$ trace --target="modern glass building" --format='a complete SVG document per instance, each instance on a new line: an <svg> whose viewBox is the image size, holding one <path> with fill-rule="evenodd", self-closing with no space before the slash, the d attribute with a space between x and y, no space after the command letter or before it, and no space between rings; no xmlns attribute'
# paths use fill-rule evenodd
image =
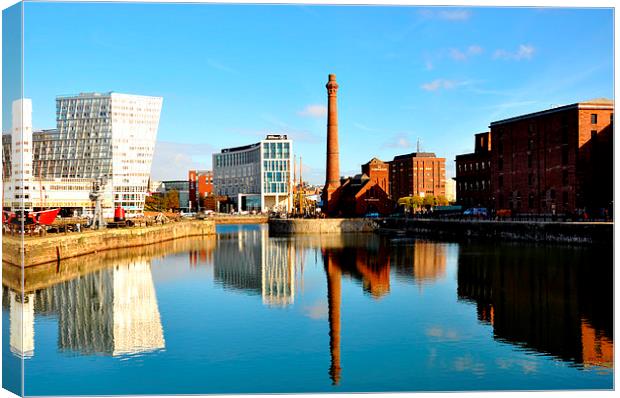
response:
<svg viewBox="0 0 620 398"><path fill-rule="evenodd" d="M114 207L121 205L129 214L142 212L146 194L163 98L109 92L105 93L84 93L77 95L56 97L56 129L31 132L31 103L26 98L22 107L20 102L14 109L14 114L20 114L23 107L26 118L13 118L26 126L17 125L11 133L12 139L3 135L3 179L7 181L22 172L14 167L21 164L18 160L29 154L23 165L23 173L28 173L28 179L22 184L9 184L5 189L5 207L8 198L22 199L27 195L28 208L60 207L72 208L78 212L85 212L90 205L88 197L89 186L96 179L104 178ZM81 193L58 188L73 185L77 182L84 186ZM24 130L24 139L15 140ZM15 187L20 187L16 195ZM15 192L6 192L11 189Z"/></svg>
<svg viewBox="0 0 620 398"><path fill-rule="evenodd" d="M286 135L267 135L265 139L255 144L225 149L213 155L213 169L214 188L217 195L225 195L230 197L239 211L290 211L292 207L292 177L291 173L293 153L292 142Z"/></svg>

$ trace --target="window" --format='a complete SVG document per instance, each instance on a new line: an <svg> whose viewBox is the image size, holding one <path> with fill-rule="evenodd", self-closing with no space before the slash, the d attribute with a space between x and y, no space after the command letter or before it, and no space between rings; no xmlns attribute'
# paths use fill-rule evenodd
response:
<svg viewBox="0 0 620 398"><path fill-rule="evenodd" d="M532 173L528 174L528 184L529 186L533 185L533 182L534 178Z"/></svg>
<svg viewBox="0 0 620 398"><path fill-rule="evenodd" d="M567 165L568 163L568 147L563 147L562 150L562 163L563 165Z"/></svg>
<svg viewBox="0 0 620 398"><path fill-rule="evenodd" d="M498 170L503 170L503 160L504 159L500 158L498 160Z"/></svg>
<svg viewBox="0 0 620 398"><path fill-rule="evenodd" d="M596 140L597 136L597 132L596 130L592 130L591 133L591 141L594 142Z"/></svg>
<svg viewBox="0 0 620 398"><path fill-rule="evenodd" d="M531 209L534 207L534 195L532 194L530 194L528 198L528 208Z"/></svg>
<svg viewBox="0 0 620 398"><path fill-rule="evenodd" d="M563 204L564 206L568 206L568 192L566 191L564 191L562 195Z"/></svg>
<svg viewBox="0 0 620 398"><path fill-rule="evenodd" d="M499 188L502 188L503 186L503 176L499 176L498 179L498 184Z"/></svg>
<svg viewBox="0 0 620 398"><path fill-rule="evenodd" d="M562 173L562 184L567 187L569 180L568 170L563 170Z"/></svg>
<svg viewBox="0 0 620 398"><path fill-rule="evenodd" d="M528 154L527 162L528 166L528 168L531 168L532 166L532 155L530 154Z"/></svg>
<svg viewBox="0 0 620 398"><path fill-rule="evenodd" d="M591 114L591 124L597 124L597 114Z"/></svg>
<svg viewBox="0 0 620 398"><path fill-rule="evenodd" d="M562 144L568 144L568 127L564 126L562 129Z"/></svg>

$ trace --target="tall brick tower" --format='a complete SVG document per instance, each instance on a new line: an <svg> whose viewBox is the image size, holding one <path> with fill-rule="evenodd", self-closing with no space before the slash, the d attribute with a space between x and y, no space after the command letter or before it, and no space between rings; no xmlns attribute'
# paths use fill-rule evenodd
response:
<svg viewBox="0 0 620 398"><path fill-rule="evenodd" d="M335 74L329 74L328 82L326 85L328 96L327 142L326 159L326 181L323 193L324 211L328 214L333 213L334 209L335 201L333 197L334 192L340 187L339 160L338 135L337 95L338 86Z"/></svg>

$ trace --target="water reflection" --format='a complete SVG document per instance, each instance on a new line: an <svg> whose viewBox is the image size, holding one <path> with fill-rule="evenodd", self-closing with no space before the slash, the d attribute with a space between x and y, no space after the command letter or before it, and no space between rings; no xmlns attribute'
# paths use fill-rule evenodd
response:
<svg viewBox="0 0 620 398"><path fill-rule="evenodd" d="M3 307L9 310L9 324L10 329L9 334L9 346L12 353L22 358L31 358L34 354L34 294L31 293L23 295L18 292L2 287L2 301Z"/></svg>
<svg viewBox="0 0 620 398"><path fill-rule="evenodd" d="M476 303L478 319L493 326L494 337L498 339L584 366L613 367L613 293L612 254L610 248L561 248L527 247L512 245L493 247L478 245L460 245L458 261L458 298Z"/></svg>
<svg viewBox="0 0 620 398"><path fill-rule="evenodd" d="M245 227L235 231L221 232L218 238L218 248L214 256L214 280L226 289L239 290L249 294L261 294L263 303L268 306L286 306L294 303L295 290L296 262L300 261L296 257L295 246L285 239L269 239L267 228L251 228Z"/></svg>
<svg viewBox="0 0 620 398"><path fill-rule="evenodd" d="M345 364L357 353L341 349L341 338L352 339L351 346L364 342L341 332L359 327L350 315L359 303L406 317L409 313L400 307L421 298L419 290L424 286L426 297L448 296L453 304L455 287L459 302L475 303L479 322L491 325L496 340L524 349L526 354L541 353L577 365L613 368L612 281L611 252L592 248L537 247L525 245L457 245L416 240L390 239L373 234L311 235L288 238L269 237L267 228L255 226L220 228L216 238L185 239L139 248L109 252L26 269L24 281L27 293L23 298L14 292L20 285L19 268L3 264L3 306L9 314L11 351L22 357L34 356L36 317L51 316L58 320L58 347L60 351L85 355L101 354L114 356L164 350L166 344L151 266L153 259L167 257L156 266L155 280L158 285L173 273L181 279L196 274L196 267L206 267L208 277L197 282L201 290L210 281L217 287L212 290L224 310L205 313L209 317L226 316L227 293L241 293L251 296L265 314L289 321L291 328L297 327L304 316L294 308L309 302L313 291L303 292L304 269L311 268L310 279L315 290L317 280L328 295L326 310L323 289L318 293L326 323L314 323L325 340L309 339L307 345L320 344L321 380L327 384L348 386L355 381L353 366ZM420 310L407 333L415 334L418 323L423 328L436 323L440 312L444 318L459 317L458 313L433 304L434 308ZM184 343L201 355L208 357L202 350L217 351L207 345L201 346L191 339ZM391 364L412 366L396 352L386 352ZM379 344L407 344L407 336L393 335ZM450 348L439 345L433 348L439 364ZM460 368L468 367L474 359L468 354L454 362ZM205 336L226 325L215 322L203 331ZM442 330L434 330L423 335L436 337ZM168 331L169 345L173 345L171 326ZM457 325L467 319L448 319ZM182 299L163 308L184 304ZM423 360L416 358L414 364L424 367ZM272 307L288 307L288 311L276 311ZM375 332L391 326L377 325ZM490 336L482 345L494 343ZM368 310L369 319L378 314ZM168 356L154 356L167 362ZM267 357L260 366L269 366ZM346 365L348 373L343 373L342 362ZM193 366L191 355L186 361Z"/></svg>

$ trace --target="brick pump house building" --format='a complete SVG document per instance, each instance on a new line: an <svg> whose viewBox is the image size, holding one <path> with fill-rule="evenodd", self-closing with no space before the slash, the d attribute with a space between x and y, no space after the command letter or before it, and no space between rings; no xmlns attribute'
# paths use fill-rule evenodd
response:
<svg viewBox="0 0 620 398"><path fill-rule="evenodd" d="M491 141L489 132L475 134L475 149L473 153L458 155L456 157L456 189L458 204L465 207L480 207L491 208L495 206L491 199L492 195L491 182L492 173L491 168Z"/></svg>
<svg viewBox="0 0 620 398"><path fill-rule="evenodd" d="M612 207L613 193L613 101L606 99L596 99L493 122L490 126L491 136L492 194L491 199L497 209L509 209L522 214L570 214L584 209L594 215Z"/></svg>

